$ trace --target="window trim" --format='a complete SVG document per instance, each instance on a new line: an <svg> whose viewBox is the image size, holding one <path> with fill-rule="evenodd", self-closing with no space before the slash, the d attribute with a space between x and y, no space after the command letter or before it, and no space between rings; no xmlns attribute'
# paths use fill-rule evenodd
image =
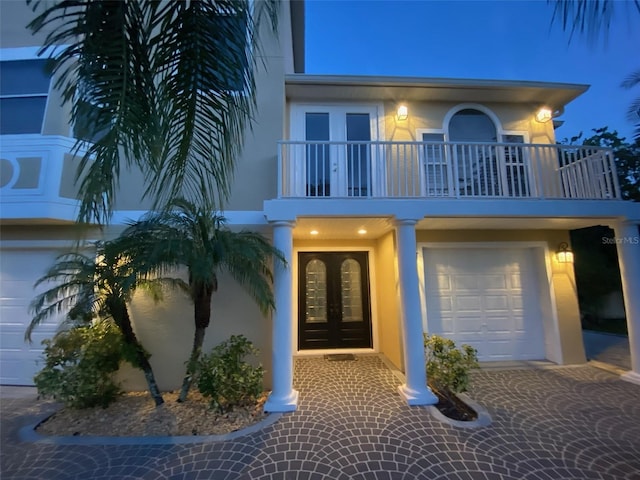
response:
<svg viewBox="0 0 640 480"><path fill-rule="evenodd" d="M42 47L32 46L30 47L4 48L0 49L0 65L5 62L16 61L41 60L48 58L38 54ZM50 76L49 81L48 88L46 93L10 95L1 95L0 98L4 99L17 98L40 98L45 97L45 106L39 132L34 132L11 134L1 134L4 135L43 135L49 110L53 81L53 76ZM61 44L56 50L65 46Z"/></svg>

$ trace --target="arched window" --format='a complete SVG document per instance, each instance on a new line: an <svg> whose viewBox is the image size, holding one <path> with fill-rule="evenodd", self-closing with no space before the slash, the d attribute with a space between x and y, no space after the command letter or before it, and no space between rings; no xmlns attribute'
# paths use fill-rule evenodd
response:
<svg viewBox="0 0 640 480"><path fill-rule="evenodd" d="M466 108L459 111L452 116L449 122L448 128L450 141L455 142L496 142L498 139L497 129L493 120L485 113L479 110L471 108Z"/></svg>

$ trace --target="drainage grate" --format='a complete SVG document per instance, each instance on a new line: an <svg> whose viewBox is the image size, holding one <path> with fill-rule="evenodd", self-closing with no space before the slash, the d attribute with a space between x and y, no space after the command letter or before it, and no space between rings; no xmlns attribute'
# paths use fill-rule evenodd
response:
<svg viewBox="0 0 640 480"><path fill-rule="evenodd" d="M326 354L328 355L324 355L324 358L329 361L355 361L356 359L354 355L352 354Z"/></svg>

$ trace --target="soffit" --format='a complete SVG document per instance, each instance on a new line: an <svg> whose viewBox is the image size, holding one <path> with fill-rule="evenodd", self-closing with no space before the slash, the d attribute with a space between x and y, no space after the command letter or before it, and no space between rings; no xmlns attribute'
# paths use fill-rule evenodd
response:
<svg viewBox="0 0 640 480"><path fill-rule="evenodd" d="M421 219L416 225L416 229L421 230L569 230L598 225L609 225L613 219L599 218L553 218L499 217L495 218L479 217L445 217L439 218L431 217ZM298 217L292 236L297 240L373 240L394 229L394 219L389 217ZM360 228L368 232L363 235L357 233ZM310 234L312 230L318 231L317 235Z"/></svg>
<svg viewBox="0 0 640 480"><path fill-rule="evenodd" d="M589 85L538 82L434 78L310 75L294 75L286 75L285 81L287 98L292 101L378 101L411 102L418 101L524 103L548 106L557 109L562 107L589 89Z"/></svg>
<svg viewBox="0 0 640 480"><path fill-rule="evenodd" d="M305 5L304 0L292 0L290 3L290 8L292 35L292 40L294 63L294 71L297 73L303 73L305 69Z"/></svg>

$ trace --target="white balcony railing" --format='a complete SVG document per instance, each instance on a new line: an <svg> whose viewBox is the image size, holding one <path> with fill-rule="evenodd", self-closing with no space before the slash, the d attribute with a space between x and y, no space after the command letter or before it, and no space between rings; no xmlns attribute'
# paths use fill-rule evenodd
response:
<svg viewBox="0 0 640 480"><path fill-rule="evenodd" d="M73 151L75 140L70 137L37 135L0 135L0 219L5 220L39 219L57 221L73 221L77 214L76 209L78 202L76 198L74 185L75 169Z"/></svg>
<svg viewBox="0 0 640 480"><path fill-rule="evenodd" d="M279 145L279 176L278 193L280 198L295 197L317 197L446 198L542 198L565 199L621 199L613 155L608 148L538 144L425 142L388 142L384 141L356 142L282 141Z"/></svg>

